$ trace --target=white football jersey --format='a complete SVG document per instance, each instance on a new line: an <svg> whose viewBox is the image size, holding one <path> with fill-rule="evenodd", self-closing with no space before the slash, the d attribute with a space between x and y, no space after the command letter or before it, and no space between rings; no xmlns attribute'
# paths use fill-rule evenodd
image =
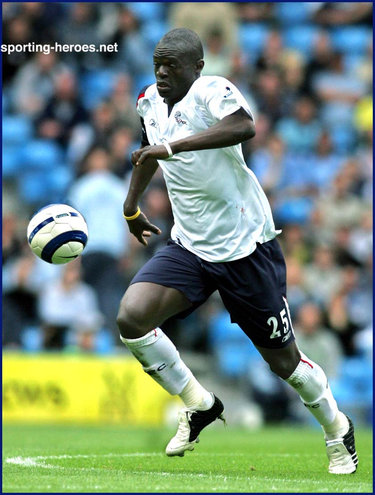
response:
<svg viewBox="0 0 375 495"><path fill-rule="evenodd" d="M229 147L197 151L181 152L168 159L158 161L163 171L171 204L174 220L171 237L188 250L207 261L214 262L228 262L245 257L254 251L257 243L263 243L272 239L279 233L275 228L269 203L255 175L245 164L240 144ZM137 107L138 113L143 119L149 145L158 145L167 142L171 143L209 128L228 115L233 113L242 107L252 116L248 104L237 88L225 78L216 76L201 76L193 84L184 98L174 105L168 117L168 106L159 95L155 84L151 85L139 97Z"/></svg>

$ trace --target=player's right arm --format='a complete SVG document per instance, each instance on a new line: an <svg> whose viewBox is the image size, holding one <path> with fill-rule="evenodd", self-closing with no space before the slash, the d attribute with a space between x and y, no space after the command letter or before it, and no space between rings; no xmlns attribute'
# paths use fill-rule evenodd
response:
<svg viewBox="0 0 375 495"><path fill-rule="evenodd" d="M139 242L146 246L147 246L147 242L146 237L150 237L152 232L156 234L162 233L158 227L150 223L146 216L141 212L137 215L140 200L146 188L150 182L158 167L158 163L156 159L150 158L144 162L142 167L134 167L127 196L124 203L123 210L124 217L127 221L130 232L137 238ZM142 147L149 145L144 126L143 119L141 119L142 127ZM132 219L126 219L133 216L137 217Z"/></svg>

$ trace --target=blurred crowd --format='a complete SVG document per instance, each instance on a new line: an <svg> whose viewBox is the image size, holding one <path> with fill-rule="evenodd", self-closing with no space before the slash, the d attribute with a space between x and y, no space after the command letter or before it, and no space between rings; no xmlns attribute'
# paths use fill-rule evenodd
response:
<svg viewBox="0 0 375 495"><path fill-rule="evenodd" d="M331 377L338 376L342 359L371 355L372 341L372 4L339 2L252 3L12 3L3 3L3 44L41 43L118 44L118 52L14 53L3 56L3 345L27 350L60 349L112 352L120 345L115 324L117 306L126 287L138 268L167 240L173 219L162 175L158 170L140 205L150 221L160 227L163 235L152 237L146 249L130 237L121 212L131 172L130 155L140 144L140 123L135 108L136 95L143 86L154 82L152 56L155 43L172 27L191 27L202 37L205 53L204 75L222 75L237 85L249 102L255 116L257 136L242 146L247 165L257 176L271 202L277 227L284 230L279 237L288 265L288 300L301 348L325 368ZM90 239L82 258L66 266L49 266L32 255L25 241L27 221L40 206L65 201L78 209L87 219ZM186 320L167 324L170 335L184 349L208 352L220 359L220 339L213 337L224 324L229 340L232 331L220 301L216 297ZM236 358L228 371L222 363L222 374L235 378Z"/></svg>

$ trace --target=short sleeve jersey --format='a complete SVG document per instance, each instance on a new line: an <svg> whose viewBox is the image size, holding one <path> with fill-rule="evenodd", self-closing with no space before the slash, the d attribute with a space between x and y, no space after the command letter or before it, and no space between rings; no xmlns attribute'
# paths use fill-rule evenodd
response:
<svg viewBox="0 0 375 495"><path fill-rule="evenodd" d="M173 213L174 223L170 236L188 250L207 261L214 262L228 262L245 257L254 251L257 243L263 243L274 238L279 232L275 228L269 203L255 175L247 167L243 157L241 144L228 147L196 151L182 152L164 160L158 160L164 175ZM201 76L193 83L185 97L174 105L169 116L167 105L157 92L156 84L149 86L138 98L137 109L140 116L150 145L157 145L178 140L193 135L210 127L242 107L252 117L248 104L238 89L225 78L217 76Z"/></svg>

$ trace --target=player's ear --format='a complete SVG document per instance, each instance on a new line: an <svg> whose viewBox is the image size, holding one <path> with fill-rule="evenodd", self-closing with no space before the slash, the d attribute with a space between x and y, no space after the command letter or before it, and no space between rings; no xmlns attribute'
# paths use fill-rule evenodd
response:
<svg viewBox="0 0 375 495"><path fill-rule="evenodd" d="M203 69L204 65L204 61L203 59L199 59L196 63L196 70L199 75Z"/></svg>

